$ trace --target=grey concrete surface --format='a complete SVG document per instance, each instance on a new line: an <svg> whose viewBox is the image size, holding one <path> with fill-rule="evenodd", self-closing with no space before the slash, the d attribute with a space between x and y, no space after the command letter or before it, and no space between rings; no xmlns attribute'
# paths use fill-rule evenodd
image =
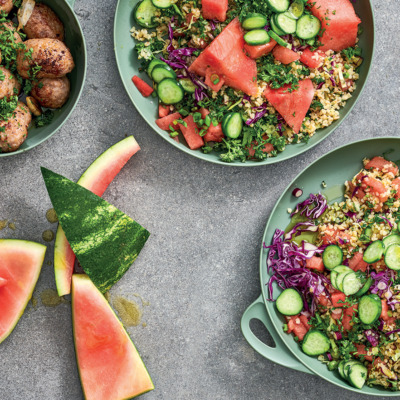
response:
<svg viewBox="0 0 400 400"><path fill-rule="evenodd" d="M377 48L371 75L363 95L351 115L333 135L311 151L291 161L271 166L248 169L229 168L208 164L178 151L153 132L135 110L123 89L114 59L112 29L116 0L77 0L75 9L82 23L88 46L89 64L86 88L78 107L67 124L49 141L28 153L1 160L0 218L16 222L16 231L6 229L0 232L0 238L18 238L42 242L42 231L57 228L46 221L45 213L51 206L38 167L44 165L76 181L96 156L128 134L134 134L142 149L127 165L107 190L105 198L149 229L152 235L138 260L111 292L135 300L134 293L140 294L151 306L144 307L142 321L148 325L128 329L154 380L156 390L141 397L146 400L159 399L359 399L364 398L336 387L316 377L280 367L259 356L245 341L240 330L240 319L245 309L260 293L258 258L263 230L270 212L280 194L298 172L329 150L357 139L399 134L400 38L398 27L398 0L374 0L377 26ZM0 347L0 400L78 400L83 398L75 360L69 303L47 309L39 301L37 308L29 307L12 334ZM34 294L37 299L43 290L55 287L52 265L53 247L53 242L48 247L46 261Z"/></svg>

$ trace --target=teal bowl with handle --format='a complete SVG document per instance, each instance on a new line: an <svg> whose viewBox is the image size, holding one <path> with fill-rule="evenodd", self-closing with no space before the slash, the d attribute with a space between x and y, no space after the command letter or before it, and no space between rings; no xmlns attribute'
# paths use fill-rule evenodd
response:
<svg viewBox="0 0 400 400"><path fill-rule="evenodd" d="M268 251L263 248L263 243L269 246L276 228L284 229L290 224L290 216L287 209L294 209L297 203L306 199L310 193L316 193L320 192L326 196L330 202L339 201L343 199L345 181L353 178L362 168L362 160L366 157L370 158L387 153L391 160L395 161L400 160L400 138L383 138L369 139L349 144L328 153L313 163L294 179L278 200L268 220L261 245L260 262L260 269L261 295L245 312L241 321L242 332L248 342L255 350L266 358L281 365L297 370L314 374L342 388L366 395L381 396L400 396L400 392L392 392L376 386L371 388L367 386L360 390L351 386L340 377L337 371L329 371L326 366L316 359L303 353L292 335L283 331L283 326L286 322L284 318L276 309L275 302L267 301L268 295L267 285L271 275L267 271L266 263ZM268 346L258 339L250 328L250 322L253 319L261 321L270 333L276 344L276 348ZM295 188L300 188L304 193L299 199L291 194ZM274 286L274 298L276 299L281 290ZM326 183L326 188L323 188L322 182Z"/></svg>
<svg viewBox="0 0 400 400"><path fill-rule="evenodd" d="M43 127L37 128L32 123L28 131L28 136L26 140L17 151L8 153L0 153L0 158L5 157L18 155L35 147L44 142L52 136L60 129L70 116L77 104L82 93L86 76L87 62L87 56L85 40L80 24L73 10L75 0L43 0L42 3L46 4L53 9L63 23L65 30L65 43L70 50L74 59L75 67L73 71L67 75L70 80L71 86L70 97L64 106L58 110L54 110L54 117L51 123Z"/></svg>
<svg viewBox="0 0 400 400"><path fill-rule="evenodd" d="M328 127L318 130L314 136L309 140L308 144L303 143L288 145L285 150L276 157L269 158L262 161L256 161L248 160L244 163L238 161L230 163L222 162L217 153L204 154L201 150L190 150L182 140L178 143L156 125L155 121L158 117L158 99L142 97L130 79L135 75L147 79L147 75L140 71L140 63L134 49L135 41L130 34L131 27L135 25L133 17L133 9L139 0L119 0L116 8L114 24L114 43L116 59L121 78L127 92L133 104L152 129L173 146L188 154L209 162L225 165L244 167L267 165L287 160L301 154L317 145L335 131L350 113L360 96L367 80L373 58L375 39L374 17L371 0L359 0L353 3L356 11L362 21L361 27L363 31L360 36L359 45L362 49L364 61L360 69L360 77L357 83L357 87L352 96L347 102L345 107L340 110L340 118Z"/></svg>

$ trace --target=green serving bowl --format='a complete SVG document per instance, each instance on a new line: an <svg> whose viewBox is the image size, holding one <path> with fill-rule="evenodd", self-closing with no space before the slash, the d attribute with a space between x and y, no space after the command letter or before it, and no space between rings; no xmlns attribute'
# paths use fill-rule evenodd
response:
<svg viewBox="0 0 400 400"><path fill-rule="evenodd" d="M288 209L294 209L297 203L306 199L309 194L320 192L326 196L330 202L343 199L345 181L350 179L362 169L362 160L365 156L369 158L393 150L389 157L393 160L400 160L400 138L377 138L352 143L332 151L313 163L293 180L276 204L269 218L263 237L263 243L270 245L276 228L283 229L289 224L290 220ZM399 396L400 392L393 392L375 387L371 388L366 386L361 390L352 387L341 378L337 371L331 372L318 360L303 353L291 334L283 332L284 317L277 310L274 302L267 301L268 295L267 284L271 275L267 271L266 262L268 253L262 244L260 258L260 277L262 294L244 313L241 323L242 332L249 343L256 351L265 357L281 365L297 370L317 375L330 382L345 389L364 394L379 396ZM253 318L263 322L276 343L276 348L269 347L258 339L250 329L250 322ZM296 188L304 190L301 198L295 198L291 192ZM276 299L281 290L274 286L274 298ZM324 190L321 184L324 180L327 186Z"/></svg>
<svg viewBox="0 0 400 400"><path fill-rule="evenodd" d="M28 131L28 137L21 147L17 151L9 153L0 153L0 158L19 154L34 148L48 139L57 132L68 119L78 102L83 89L86 76L87 63L86 46L82 30L79 22L73 11L73 6L76 0L43 0L42 2L50 6L58 16L64 24L65 30L65 41L73 56L75 63L75 69L68 75L71 85L71 91L70 96L66 104L60 109L54 111L54 117L51 123L43 127L37 128L32 124Z"/></svg>
<svg viewBox="0 0 400 400"><path fill-rule="evenodd" d="M363 32L360 36L359 44L363 51L364 61L360 69L360 78L352 98L348 100L346 106L340 110L340 118L329 127L319 130L310 140L307 144L303 143L287 146L284 152L280 153L277 157L269 158L259 162L250 160L243 163L239 161L228 164L220 160L217 153L204 154L199 150L191 150L183 143L178 143L156 125L155 121L158 116L158 99L143 97L134 86L131 79L135 74L147 80L144 73L139 71L140 63L134 50L135 41L130 35L129 31L134 24L133 9L139 0L119 0L117 5L114 23L114 44L117 63L124 86L132 102L145 120L158 134L172 145L189 154L203 160L224 165L239 166L256 166L272 164L292 158L312 148L330 135L344 120L356 103L365 85L370 70L374 49L374 17L370 0L360 0L354 3L355 10L362 20L362 25Z"/></svg>

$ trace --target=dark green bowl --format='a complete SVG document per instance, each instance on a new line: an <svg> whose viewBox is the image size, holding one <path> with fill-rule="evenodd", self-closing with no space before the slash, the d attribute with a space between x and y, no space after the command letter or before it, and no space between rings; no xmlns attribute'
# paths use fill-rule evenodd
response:
<svg viewBox="0 0 400 400"><path fill-rule="evenodd" d="M81 95L85 81L87 64L86 50L86 46L82 30L78 20L75 15L72 8L76 0L43 0L43 2L52 8L64 24L65 29L66 43L72 54L76 65L74 69L68 76L71 83L71 91L70 96L66 104L60 109L55 111L53 120L50 124L40 128L37 128L32 124L28 131L28 137L21 147L17 151L9 153L0 153L0 157L13 156L29 150L44 142L57 132L69 117L77 104Z"/></svg>
<svg viewBox="0 0 400 400"><path fill-rule="evenodd" d="M346 106L340 110L340 119L327 128L321 129L313 136L307 144L288 145L284 152L273 158L269 158L260 162L250 160L243 163L239 161L227 164L221 161L217 153L205 154L198 150L194 151L189 149L185 144L176 142L164 131L159 128L155 123L158 113L158 99L142 97L130 80L134 75L143 76L139 70L140 64L134 50L135 41L130 35L129 31L134 24L132 10L139 0L119 0L116 10L114 25L114 45L118 67L123 83L128 94L138 111L147 122L158 134L172 145L189 154L203 160L224 165L239 166L244 167L272 164L292 158L312 148L326 138L342 123L357 101L365 85L370 70L374 49L374 17L370 0L360 0L354 3L355 8L362 21L363 32L360 36L359 44L363 51L364 62L360 70L360 78L357 83L357 87L352 98L348 100Z"/></svg>

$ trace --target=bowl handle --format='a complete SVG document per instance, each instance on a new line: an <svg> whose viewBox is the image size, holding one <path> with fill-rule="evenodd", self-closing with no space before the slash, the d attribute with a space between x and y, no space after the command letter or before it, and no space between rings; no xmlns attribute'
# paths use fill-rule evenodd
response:
<svg viewBox="0 0 400 400"><path fill-rule="evenodd" d="M245 338L254 350L269 360L286 367L303 372L312 374L313 373L309 370L293 356L277 333L266 310L262 295L253 303L249 306L243 315L241 321L241 326L242 332ZM265 344L255 336L250 327L250 321L254 319L260 320L264 325L271 335L277 347L271 347Z"/></svg>
<svg viewBox="0 0 400 400"><path fill-rule="evenodd" d="M70 5L73 9L76 0L66 0Z"/></svg>

